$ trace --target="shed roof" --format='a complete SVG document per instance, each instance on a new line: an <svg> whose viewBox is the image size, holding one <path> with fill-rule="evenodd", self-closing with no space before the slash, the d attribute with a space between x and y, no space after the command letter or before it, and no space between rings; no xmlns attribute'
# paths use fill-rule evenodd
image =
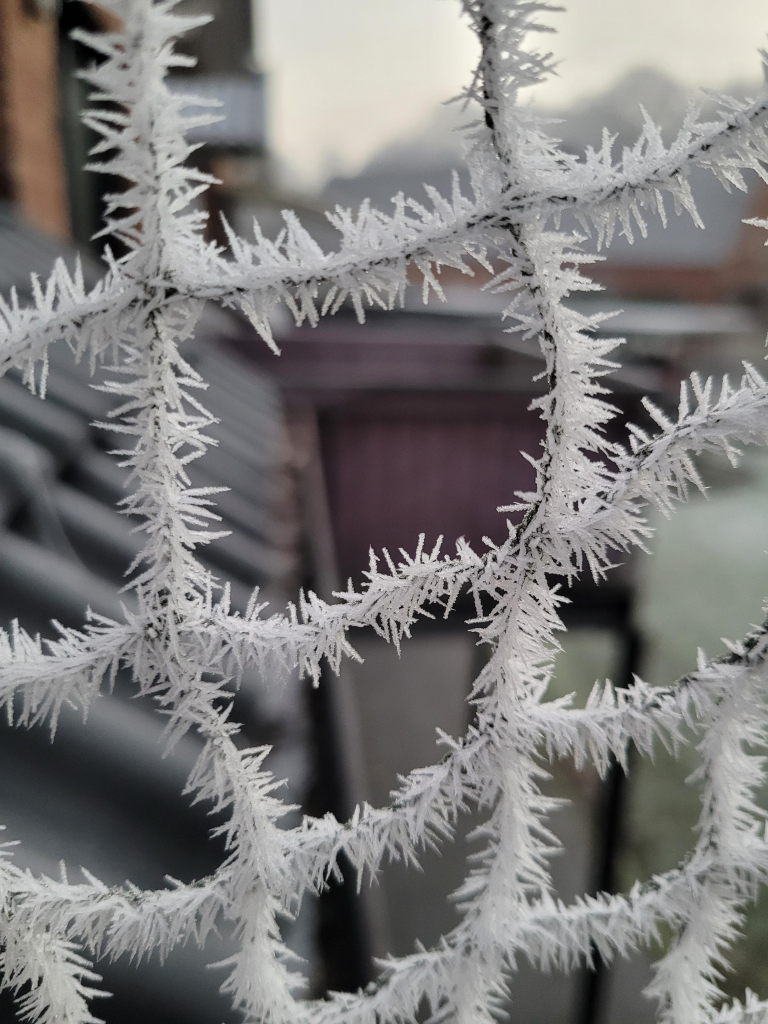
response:
<svg viewBox="0 0 768 1024"><path fill-rule="evenodd" d="M146 700L125 700L131 693L130 679L118 679L115 693L96 702L84 727L81 714L65 710L53 746L44 730L17 730L0 725L0 820L7 828L3 838L21 841L15 857L34 871L54 872L63 857L73 877L80 864L111 885L130 879L138 885L161 886L167 873L188 880L213 870L221 852L209 843L207 810L190 808L180 796L200 744L190 733L170 758L161 759L163 723ZM0 380L0 622L17 616L27 629L51 634L50 618L75 626L83 621L87 607L115 618L122 615L118 591L140 543L128 519L114 508L124 491L126 473L108 453L116 438L93 420L103 420L113 404L112 397L93 389L87 366L75 363L67 347L53 344L47 400L38 400L13 373ZM205 559L217 576L232 579L234 605L243 604L257 583L277 595L291 573L296 539L280 520L277 503L282 461L282 410L278 391L264 374L218 344L228 321L210 313L184 352L209 383L205 403L221 421L212 430L219 447L190 469L194 486L228 486L217 504L230 535L204 549ZM118 994L105 1012L110 1024L136 1019L195 1022L230 1019L215 990L220 979L200 969L200 955L187 948L174 958L160 980L157 968L106 967L106 985ZM246 677L238 706L250 742L276 741L276 757L291 765L294 786L306 755L299 695L290 681L280 700L262 698L258 679ZM29 273L46 274L57 257L74 266L77 252L30 229L6 207L0 207L0 291L29 289ZM101 272L95 261L83 256L84 277L93 282ZM224 946L205 957L207 961L228 955Z"/></svg>

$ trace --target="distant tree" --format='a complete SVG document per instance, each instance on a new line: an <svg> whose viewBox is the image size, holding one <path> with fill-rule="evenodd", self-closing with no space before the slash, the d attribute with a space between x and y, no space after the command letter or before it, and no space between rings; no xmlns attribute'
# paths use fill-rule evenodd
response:
<svg viewBox="0 0 768 1024"><path fill-rule="evenodd" d="M96 980L85 957L164 954L191 937L201 945L218 922L229 921L241 951L227 961L223 989L251 1021L368 1024L413 1020L426 1002L435 1020L490 1022L505 1005L507 982L519 953L546 969L634 949L668 926L674 936L650 986L662 1021L677 1024L767 1020L768 1006L753 999L719 1011L718 980L748 904L768 874L768 847L753 793L765 781L761 760L746 748L765 739L766 627L668 687L596 685L584 709L546 696L560 624L560 585L587 569L598 581L608 573L616 552L648 539L647 505L669 508L699 481L690 453L717 448L736 459L735 443L768 438L768 384L748 365L738 387L690 379L673 421L649 404L655 434L632 426L628 450L607 439L605 428L614 415L605 384L613 342L594 336L600 317L584 317L564 302L570 293L594 288L582 273L584 239L557 226L567 211L601 244L644 228L645 215L665 216L665 200L696 219L687 172L707 167L727 186L744 187L744 168L766 177L768 94L748 104L723 98L718 118L702 124L693 108L669 148L649 120L636 144L614 162L609 141L580 160L559 150L517 97L551 70L550 59L523 46L545 5L531 0L462 0L482 49L466 98L480 104L484 118L470 133L471 196L430 194L430 209L399 197L391 215L364 207L329 215L341 237L339 252L323 253L290 213L278 240L230 238L228 253L203 240L204 216L193 202L212 180L189 166L184 132L214 116L166 87L166 72L189 61L173 51L174 40L205 20L173 15L174 0L108 0L124 31L78 36L103 58L86 76L95 93L86 121L100 136L92 167L128 181L127 191L109 197L106 230L128 248L91 292L59 263L27 309L11 299L0 306L2 367L22 369L27 384L45 396L47 345L63 337L77 357L114 367L107 389L121 401L111 426L127 438L118 456L134 481L123 511L139 518L146 543L128 584L137 601L122 623L96 618L48 643L15 628L0 640L0 702L21 725L55 724L65 701L86 708L123 668L166 716L168 747L192 729L204 742L186 791L226 814L226 860L211 877L152 891L31 876L6 857L0 861L2 982L17 992L23 1016L43 1024L86 1024ZM227 591L195 559L195 550L214 538L211 490L190 487L185 467L206 452L211 417L197 397L206 386L181 354L206 300L241 309L271 346L269 311L279 302L310 323L350 301L362 321L366 304L390 308L403 296L410 264L440 296L439 267L470 273L477 262L494 274L491 289L510 293L505 317L539 343L545 361L546 395L533 401L546 431L533 490L499 511L517 515L504 542L479 554L459 539L453 555L419 545L412 556L372 558L365 585L326 603L310 592L284 612L267 615L256 594L244 616L230 611ZM444 759L405 777L385 808L358 807L346 823L329 816L281 829L285 809L263 764L267 749L242 749L230 716L233 683L248 662L269 674L296 667L318 681L323 660L336 670L344 657L355 657L348 631L367 625L398 646L424 609L449 611L463 590L477 601L474 629L490 655L472 687L475 720L463 738L444 737ZM567 907L552 896L548 861L558 845L546 827L552 804L540 791L542 756L571 756L604 772L613 756L625 765L630 745L647 755L657 739L674 748L684 742L693 725L701 754L702 811L695 845L681 865L622 894L584 897ZM387 856L415 863L424 845L449 841L458 814L470 805L485 812L484 847L460 891L461 922L434 947L384 962L378 980L364 991L303 1001L280 939L279 917L294 913L304 895L322 889L343 850L359 872L374 872Z"/></svg>

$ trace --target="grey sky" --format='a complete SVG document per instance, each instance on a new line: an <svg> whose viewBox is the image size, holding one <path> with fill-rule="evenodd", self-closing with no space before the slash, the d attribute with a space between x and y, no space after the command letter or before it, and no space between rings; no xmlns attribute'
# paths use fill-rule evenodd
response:
<svg viewBox="0 0 768 1024"><path fill-rule="evenodd" d="M381 146L419 126L442 101L456 93L467 79L476 54L474 39L458 13L458 0L259 0L260 58L270 76L270 134L274 148L308 181L330 170L355 171ZM768 43L768 3L764 0L571 0L565 13L548 16L558 33L538 40L561 60L558 77L539 89L536 97L544 103L558 106L607 86L628 69L641 65L655 65L691 85L719 86L735 79L755 78L759 68L757 50Z"/></svg>

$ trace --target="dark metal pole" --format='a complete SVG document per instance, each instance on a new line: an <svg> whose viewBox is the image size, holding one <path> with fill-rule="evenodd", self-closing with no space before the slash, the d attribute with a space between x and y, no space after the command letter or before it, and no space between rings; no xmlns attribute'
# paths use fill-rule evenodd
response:
<svg viewBox="0 0 768 1024"><path fill-rule="evenodd" d="M592 892L614 892L616 887L616 867L622 841L622 832L627 793L627 777L619 764L612 758L606 777L601 787L601 797L598 801L596 820L596 855L594 860ZM592 948L593 967L584 971L575 1014L575 1024L598 1024L605 1009L605 997L609 972L597 949ZM623 620L621 631L623 646L620 670L617 674L617 686L624 688L630 686L639 665L641 644L639 635L631 623L631 607L628 601L622 615ZM627 756L632 759L631 747Z"/></svg>
<svg viewBox="0 0 768 1024"><path fill-rule="evenodd" d="M329 877L327 886L319 900L319 936L324 965L323 988L327 990L356 991L373 979L372 914L364 891L357 894L357 875L346 855L342 854L337 861L338 873ZM307 803L309 812L319 816L329 810L340 820L351 815L355 796L354 782L356 754L346 721L343 694L332 672L325 670L319 688L308 687L308 704L314 737L315 782ZM300 486L306 553L311 585L323 599L329 600L334 591L340 589L332 525L325 486L319 433L315 411L307 408L292 415L290 425L295 449L301 453Z"/></svg>

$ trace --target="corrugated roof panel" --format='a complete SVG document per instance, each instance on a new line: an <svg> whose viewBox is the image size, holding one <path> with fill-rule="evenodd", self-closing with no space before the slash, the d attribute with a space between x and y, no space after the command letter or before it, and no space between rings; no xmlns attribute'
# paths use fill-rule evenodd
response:
<svg viewBox="0 0 768 1024"><path fill-rule="evenodd" d="M410 411L405 398L388 410L382 400L376 413L364 404L331 412L321 419L324 464L340 564L344 575L355 575L367 567L369 545L374 537L377 548L387 547L394 556L401 547L412 553L425 526L429 531L425 541L430 548L441 533L449 545L462 536L482 550L484 535L500 541L506 536L505 516L494 511L498 505L513 503L515 491L533 486L533 470L520 454L520 448L535 456L540 450L541 426L535 415L526 415L525 404L512 398L491 408L485 399L466 401L446 415L427 418L418 413L419 397L413 398Z"/></svg>
<svg viewBox="0 0 768 1024"><path fill-rule="evenodd" d="M110 431L89 424L104 419L117 402L91 386L110 372L100 370L93 381L85 363L75 364L71 351L61 344L52 346L48 397L42 402L11 375L0 381L0 620L5 624L15 615L27 629L53 636L52 617L74 627L84 622L86 607L119 620L132 594L119 594L124 572L141 546L141 535L132 532L137 521L120 514L114 505L125 494L128 474L105 449L124 443ZM134 690L128 679L118 679L116 695L96 701L86 729L74 715L64 714L54 746L43 730L11 730L0 724L0 768L7 783L0 793L0 822L8 825L4 840L20 840L17 861L36 870L52 870L64 857L73 876L79 863L109 881L161 886L167 874L191 879L214 868L221 852L209 844L206 808L191 809L181 794L195 753L195 737L186 737L184 756L163 761L158 740L166 723L141 702L126 704L124 698ZM289 535L276 520L277 475L281 473L283 415L278 391L258 369L218 346L223 318L218 314L204 318L196 337L184 345L184 355L214 379L203 401L222 422L212 430L221 443L189 468L196 482L228 486L218 508L229 536L200 549L201 559L218 577L233 579L233 605L244 607L253 586L259 583L277 596L294 566L295 552L282 543ZM184 1020L186 1024L204 1024L228 1015L216 996L217 976L201 969L203 960L219 959L231 952L225 944L207 955L184 950L173 957L161 976L153 968L109 967L106 982L131 993L131 1005L142 1005L142 1020ZM249 673L236 699L249 742L262 742L267 731L285 765L291 765L293 793L301 798L306 751L302 707L297 687L286 686L284 705L276 717L261 698L257 676ZM15 284L26 290L30 271L44 276L59 255L73 267L75 252L29 231L0 208L0 291ZM118 998L110 1002L108 1019L121 1019ZM99 271L87 263L90 279Z"/></svg>

